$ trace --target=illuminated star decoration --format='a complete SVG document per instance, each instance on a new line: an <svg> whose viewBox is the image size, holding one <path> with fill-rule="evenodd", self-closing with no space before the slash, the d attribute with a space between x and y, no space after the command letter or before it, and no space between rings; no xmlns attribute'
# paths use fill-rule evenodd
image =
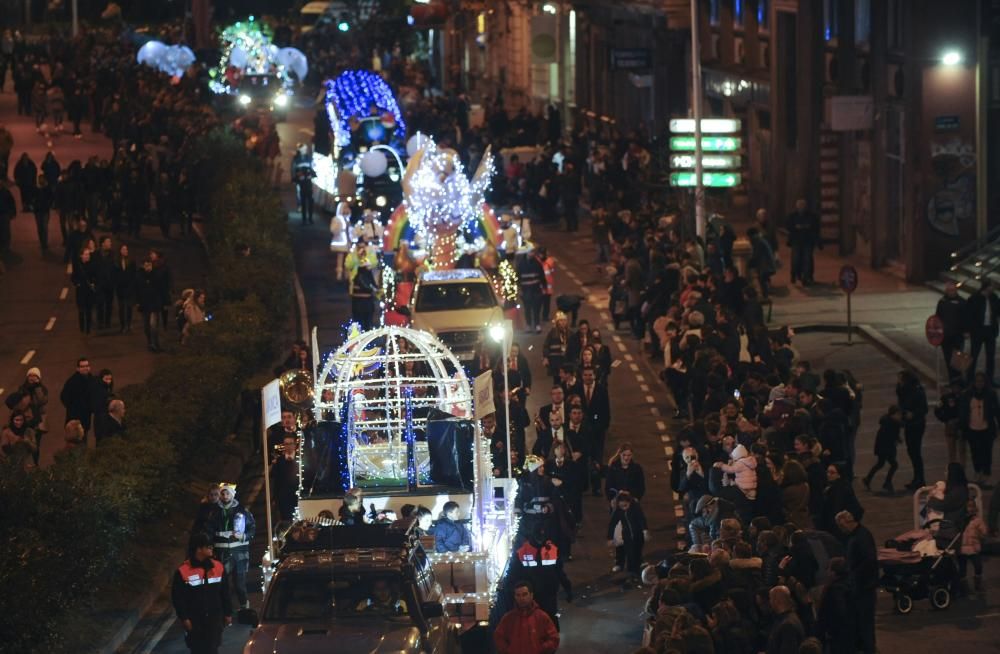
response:
<svg viewBox="0 0 1000 654"><path fill-rule="evenodd" d="M441 241L448 241L446 251L451 253L452 261L442 261L435 257L434 265L448 265L453 262L456 233L462 226L474 224L483 210L484 196L490 185L490 172L492 168L492 155L488 147L478 168L471 181L466 175L461 162L453 150L440 148L433 141L429 141L409 161L402 183L408 218L410 225L434 251L436 243L440 252Z"/></svg>

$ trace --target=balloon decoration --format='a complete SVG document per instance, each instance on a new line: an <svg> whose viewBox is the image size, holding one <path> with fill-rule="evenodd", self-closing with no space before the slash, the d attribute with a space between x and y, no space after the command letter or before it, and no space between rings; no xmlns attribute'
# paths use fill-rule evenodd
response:
<svg viewBox="0 0 1000 654"><path fill-rule="evenodd" d="M431 141L430 137L427 136L418 131L417 133L410 137L406 144L406 150L408 157L413 157L417 152Z"/></svg>
<svg viewBox="0 0 1000 654"><path fill-rule="evenodd" d="M304 80L308 73L308 64L306 56L299 50L295 48L287 47L285 48L277 49L275 53L275 59L279 65L295 75L300 83Z"/></svg>
<svg viewBox="0 0 1000 654"><path fill-rule="evenodd" d="M387 171L388 165L388 160L385 154L378 150L370 150L361 157L361 169L366 176L374 178L382 175Z"/></svg>
<svg viewBox="0 0 1000 654"><path fill-rule="evenodd" d="M159 41L151 40L142 45L137 54L137 63L155 68L173 77L180 77L196 61L195 53L188 47L184 45L167 45Z"/></svg>

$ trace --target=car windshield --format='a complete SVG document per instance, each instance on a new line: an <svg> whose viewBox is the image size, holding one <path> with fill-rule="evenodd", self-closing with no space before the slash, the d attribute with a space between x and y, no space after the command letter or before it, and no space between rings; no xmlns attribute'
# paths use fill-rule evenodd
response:
<svg viewBox="0 0 1000 654"><path fill-rule="evenodd" d="M425 283L420 286L416 306L417 312L427 312L470 309L486 309L497 306L490 288L487 283L467 283L429 284Z"/></svg>
<svg viewBox="0 0 1000 654"><path fill-rule="evenodd" d="M277 575L264 612L264 620L274 622L312 622L340 618L375 616L383 617L408 616L408 605L401 595L401 586L399 578L364 575L339 575L297 574Z"/></svg>

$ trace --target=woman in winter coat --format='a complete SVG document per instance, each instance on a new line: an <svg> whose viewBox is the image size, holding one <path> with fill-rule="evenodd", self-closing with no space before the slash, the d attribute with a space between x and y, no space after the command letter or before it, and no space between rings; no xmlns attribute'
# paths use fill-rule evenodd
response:
<svg viewBox="0 0 1000 654"><path fill-rule="evenodd" d="M13 461L23 463L25 468L30 468L33 462L37 466L38 454L38 449L34 430L27 426L25 415L19 411L15 411L11 415L8 425L0 433L0 461Z"/></svg>
<svg viewBox="0 0 1000 654"><path fill-rule="evenodd" d="M726 475L733 475L733 481L729 484L724 479L724 485L735 484L748 500L752 501L756 499L757 481L757 459L749 454L745 446L741 444L735 447L732 453L730 465L722 462L716 462L714 466L721 469Z"/></svg>
<svg viewBox="0 0 1000 654"><path fill-rule="evenodd" d="M839 465L831 464L827 466L827 482L823 497L823 507L820 528L834 534L839 533L835 518L838 512L845 510L850 512L859 522L865 513L854 492L849 479L844 476L844 467Z"/></svg>
<svg viewBox="0 0 1000 654"><path fill-rule="evenodd" d="M993 443L996 437L997 425L1000 420L1000 408L996 393L990 386L984 373L977 372L972 385L962 396L959 402L959 422L962 434L970 449L975 480L985 491L993 487L990 481Z"/></svg>
<svg viewBox="0 0 1000 654"><path fill-rule="evenodd" d="M823 490L826 484L826 470L820 459L822 452L822 447L817 440L807 435L800 435L795 437L794 444L796 458L805 470L810 489L809 512L814 524L818 524L823 502Z"/></svg>
<svg viewBox="0 0 1000 654"><path fill-rule="evenodd" d="M624 569L637 580L639 579L643 547L649 536L648 527L645 516L639 504L628 491L620 491L615 500L615 508L612 513L607 528L608 547L615 547L615 565L611 572L619 572ZM615 541L616 528L621 525L621 543Z"/></svg>
<svg viewBox="0 0 1000 654"><path fill-rule="evenodd" d="M809 508L810 504L810 488L805 470L799 462L793 459L785 460L781 473L782 479L781 484L782 502L786 520L793 523L800 529L808 529L812 527Z"/></svg>

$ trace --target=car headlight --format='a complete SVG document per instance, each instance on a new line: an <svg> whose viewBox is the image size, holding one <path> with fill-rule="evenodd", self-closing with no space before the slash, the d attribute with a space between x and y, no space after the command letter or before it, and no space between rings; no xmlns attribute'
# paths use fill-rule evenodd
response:
<svg viewBox="0 0 1000 654"><path fill-rule="evenodd" d="M288 106L288 101L289 103L288 96L283 93L276 96L274 100L275 106L283 108Z"/></svg>
<svg viewBox="0 0 1000 654"><path fill-rule="evenodd" d="M385 207L387 203L387 199L385 195L381 195L376 198L375 203L377 207L381 208Z"/></svg>
<svg viewBox="0 0 1000 654"><path fill-rule="evenodd" d="M239 95L239 103L244 106L250 105L253 99L248 95Z"/></svg>

